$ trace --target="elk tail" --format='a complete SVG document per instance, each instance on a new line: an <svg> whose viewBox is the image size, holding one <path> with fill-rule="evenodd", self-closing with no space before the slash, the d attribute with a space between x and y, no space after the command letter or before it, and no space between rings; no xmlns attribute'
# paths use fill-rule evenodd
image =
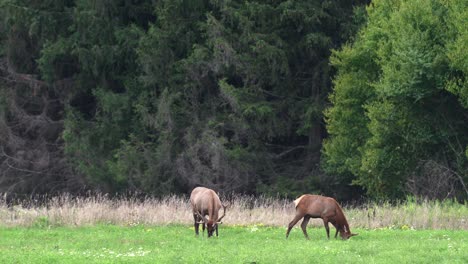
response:
<svg viewBox="0 0 468 264"><path fill-rule="evenodd" d="M294 201L295 207L296 209L299 203L302 199L304 196L303 194L302 196L301 196L295 200Z"/></svg>

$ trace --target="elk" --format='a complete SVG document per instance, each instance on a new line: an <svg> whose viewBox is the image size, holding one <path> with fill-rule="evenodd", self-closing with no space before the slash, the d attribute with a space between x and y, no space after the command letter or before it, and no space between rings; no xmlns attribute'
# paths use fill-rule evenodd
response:
<svg viewBox="0 0 468 264"><path fill-rule="evenodd" d="M328 197L318 195L304 194L294 201L296 210L296 214L293 220L289 223L286 237L287 239L293 226L302 218L301 228L306 239L309 239L306 228L310 218L322 218L326 231L328 239L330 238L329 231L329 227L328 223L331 223L336 228L335 239L339 231L342 240L348 239L352 236L358 235L351 233L348 223L343 213L342 209L335 199Z"/></svg>
<svg viewBox="0 0 468 264"><path fill-rule="evenodd" d="M221 221L225 215L226 210L227 206L223 205L220 200L217 194L213 190L203 187L195 187L191 193L190 200L192 207L194 222L195 232L198 237L199 231L199 224L202 224L203 234L205 229L205 224L208 232L208 237L212 236L214 231L216 231L216 236L218 236L218 224L222 223ZM221 208L223 208L223 215L218 218L218 213ZM204 216L208 215L208 219Z"/></svg>

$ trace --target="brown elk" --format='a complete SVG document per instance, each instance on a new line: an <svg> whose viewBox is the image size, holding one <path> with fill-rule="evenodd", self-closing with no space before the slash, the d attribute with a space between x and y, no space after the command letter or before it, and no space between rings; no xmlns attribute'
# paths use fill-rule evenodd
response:
<svg viewBox="0 0 468 264"><path fill-rule="evenodd" d="M205 229L205 224L208 232L208 237L212 236L214 231L216 232L216 236L218 236L218 226L225 215L225 213L227 206L223 205L220 200L217 194L213 190L203 187L196 187L192 192L190 198L194 218L194 222L195 232L197 236L199 233L199 224L202 224L203 234ZM221 208L223 208L223 215L218 218L218 213ZM208 219L204 216L208 215Z"/></svg>
<svg viewBox="0 0 468 264"><path fill-rule="evenodd" d="M309 239L306 228L310 218L322 218L326 231L328 239L330 238L328 222L330 222L336 228L335 239L339 231L341 239L347 239L358 234L351 233L348 223L343 213L342 209L335 199L318 195L305 194L294 201L296 209L296 214L293 220L289 223L286 237L287 239L293 226L302 218L303 218L301 225L302 230L306 239Z"/></svg>

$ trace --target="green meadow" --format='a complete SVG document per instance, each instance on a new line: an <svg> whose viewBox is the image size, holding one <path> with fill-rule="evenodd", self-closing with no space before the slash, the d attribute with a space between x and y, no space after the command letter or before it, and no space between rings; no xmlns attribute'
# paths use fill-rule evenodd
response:
<svg viewBox="0 0 468 264"><path fill-rule="evenodd" d="M50 227L38 225L34 227L0 227L0 263L468 263L468 230L414 230L405 227L398 229L352 229L360 235L345 241L333 238L327 240L324 228L308 227L311 240L305 240L300 228L293 228L289 239L285 239L285 228L260 226L220 226L219 237L208 238L202 235L195 237L193 227L186 225L148 226L140 225L132 226L100 225L85 227Z"/></svg>

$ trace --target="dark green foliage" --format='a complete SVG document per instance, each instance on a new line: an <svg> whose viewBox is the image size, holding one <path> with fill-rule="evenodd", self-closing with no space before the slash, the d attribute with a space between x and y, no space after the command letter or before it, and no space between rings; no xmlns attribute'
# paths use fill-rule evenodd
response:
<svg viewBox="0 0 468 264"><path fill-rule="evenodd" d="M177 164L172 173L184 188L190 188L196 184L211 186L227 191L238 191L280 193L291 195L293 191L317 190L318 186L304 186L310 177L319 177L308 174L316 168L322 135L321 115L329 86L330 69L327 62L330 48L340 43L350 30L342 27L352 16L352 8L350 4L337 5L331 2L300 1L254 2L225 2L191 1L190 6L183 2L161 1L156 8L156 21L141 40L138 53L143 72L141 79L152 95L159 97L166 93L172 99L163 101L164 109L160 108L162 103L143 102L140 106L144 111L144 118L156 121L157 126L151 126L158 146L168 146L169 156L161 161ZM294 183L288 192L284 191L284 182Z"/></svg>
<svg viewBox="0 0 468 264"><path fill-rule="evenodd" d="M263 1L180 0L92 1L88 0L62 1L0 0L0 90L2 106L0 112L0 163L0 191L32 192L98 190L109 192L135 191L159 195L177 192L187 192L196 185L204 185L222 191L275 194L294 196L306 192L322 192L342 198L356 198L363 186L371 196L398 197L408 190L407 183L438 174L464 180L466 174L467 130L466 40L466 4L462 1L374 1L366 13L363 5L370 1L294 0ZM339 72L334 81L335 91L330 94L335 69ZM449 190L452 196L461 188ZM334 107L326 108L330 100ZM329 135L322 147L322 140Z"/></svg>
<svg viewBox="0 0 468 264"><path fill-rule="evenodd" d="M43 78L50 81L73 76L77 84L72 91L64 133L66 153L76 168L88 178L88 182L97 188L108 191L134 190L158 194L186 191L198 184L209 186L225 191L264 192L290 194L320 189L320 179L309 171L317 171L323 126L321 121L327 93L330 85L328 59L331 47L337 46L356 30L351 21L354 7L347 2L323 1L232 2L214 1L159 1L153 4L142 1L132 6L123 7L127 2L112 1L95 4L87 1L78 1L72 11L73 24L62 36L44 46L39 64ZM55 68L59 61L73 62L72 73L63 74ZM143 10L144 4L152 7ZM311 187L304 183L315 183ZM147 17L144 21L136 18Z"/></svg>

